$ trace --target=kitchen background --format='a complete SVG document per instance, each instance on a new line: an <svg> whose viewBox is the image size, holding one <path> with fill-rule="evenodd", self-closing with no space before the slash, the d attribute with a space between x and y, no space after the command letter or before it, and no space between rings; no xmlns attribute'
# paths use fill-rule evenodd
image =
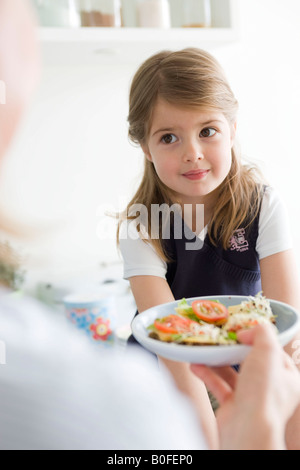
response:
<svg viewBox="0 0 300 470"><path fill-rule="evenodd" d="M103 218L103 210L116 211L123 208L137 185L141 174L143 158L141 151L129 143L127 136L127 104L130 81L136 69L145 58L157 50L168 48L174 49L197 45L211 51L223 66L240 104L238 135L244 157L260 165L269 181L279 190L286 203L290 215L297 261L300 268L299 179L300 79L300 2L296 0L212 0L214 26L218 26L219 16L224 13L225 23L230 22L231 28L186 28L155 31L136 27L136 19L133 0L122 0L123 18L126 28L102 28L100 40L93 27L82 36L77 28L38 29L43 59L43 71L39 87L4 165L1 183L0 197L7 214L19 223L36 227L36 233L30 242L11 241L17 245L25 259L25 289L50 301L79 286L96 284L108 278L120 281L122 277L122 262L115 243L113 219ZM170 0L173 24L179 27L178 0Z"/></svg>

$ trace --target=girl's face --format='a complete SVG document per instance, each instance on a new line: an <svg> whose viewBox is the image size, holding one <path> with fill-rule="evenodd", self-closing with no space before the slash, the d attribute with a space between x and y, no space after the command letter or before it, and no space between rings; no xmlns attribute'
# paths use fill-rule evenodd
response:
<svg viewBox="0 0 300 470"><path fill-rule="evenodd" d="M230 125L224 115L218 112L205 112L201 110L178 107L159 98L154 108L153 117L148 139L147 146L142 147L148 160L152 162L161 181L175 193L183 204L194 203L204 203L205 197L214 191L224 180L230 170L231 164L231 151L235 134L235 125Z"/></svg>

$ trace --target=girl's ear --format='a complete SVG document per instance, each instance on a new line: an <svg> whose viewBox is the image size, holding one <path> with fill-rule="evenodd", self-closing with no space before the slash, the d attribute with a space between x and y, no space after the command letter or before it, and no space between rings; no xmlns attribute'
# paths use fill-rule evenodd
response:
<svg viewBox="0 0 300 470"><path fill-rule="evenodd" d="M152 157L150 152L148 148L149 147L145 145L141 145L141 147L143 151L146 158L151 162L152 162Z"/></svg>

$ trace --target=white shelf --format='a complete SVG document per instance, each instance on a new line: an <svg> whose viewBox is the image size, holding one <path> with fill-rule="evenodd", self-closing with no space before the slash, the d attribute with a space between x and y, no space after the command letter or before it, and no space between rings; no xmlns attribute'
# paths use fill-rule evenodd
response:
<svg viewBox="0 0 300 470"><path fill-rule="evenodd" d="M238 40L238 5L236 0L211 0L213 16L213 24L217 27L207 28L187 28L173 27L169 29L165 29L130 27L100 27L96 28L90 27L67 28L53 27L39 27L39 37L41 41L43 57L45 65L72 65L89 64L93 65L108 62L126 62L143 60L150 55L163 49L177 50L187 47L200 47L208 50ZM175 8L179 0L170 0L173 4L173 12L179 12L180 8ZM176 25L177 20L174 16L172 24Z"/></svg>
<svg viewBox="0 0 300 470"><path fill-rule="evenodd" d="M131 60L137 57L144 57L163 49L169 49L173 50L188 47L201 47L205 49L210 49L219 45L237 40L237 32L235 28L207 28L203 29L173 28L166 30L147 28L78 28L74 29L56 28L39 28L39 37L41 41L44 60L46 64L62 64L99 63L104 57L114 59Z"/></svg>

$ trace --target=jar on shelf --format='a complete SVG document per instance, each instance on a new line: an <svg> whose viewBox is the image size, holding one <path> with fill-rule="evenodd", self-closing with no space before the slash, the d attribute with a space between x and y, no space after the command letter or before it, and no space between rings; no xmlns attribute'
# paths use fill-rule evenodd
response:
<svg viewBox="0 0 300 470"><path fill-rule="evenodd" d="M121 4L120 0L80 0L80 8L81 26L86 27L121 27Z"/></svg>
<svg viewBox="0 0 300 470"><path fill-rule="evenodd" d="M170 11L170 6L168 0L138 0L137 5L137 14L138 26L143 27L165 28L169 28L171 26Z"/></svg>
<svg viewBox="0 0 300 470"><path fill-rule="evenodd" d="M78 0L32 0L36 11L39 23L41 26L52 27L80 27L80 16L78 8Z"/></svg>
<svg viewBox="0 0 300 470"><path fill-rule="evenodd" d="M122 25L125 27L136 27L137 25L137 10L136 6L137 0L121 0L121 7Z"/></svg>
<svg viewBox="0 0 300 470"><path fill-rule="evenodd" d="M211 27L211 7L210 0L183 0L183 27L191 28Z"/></svg>

